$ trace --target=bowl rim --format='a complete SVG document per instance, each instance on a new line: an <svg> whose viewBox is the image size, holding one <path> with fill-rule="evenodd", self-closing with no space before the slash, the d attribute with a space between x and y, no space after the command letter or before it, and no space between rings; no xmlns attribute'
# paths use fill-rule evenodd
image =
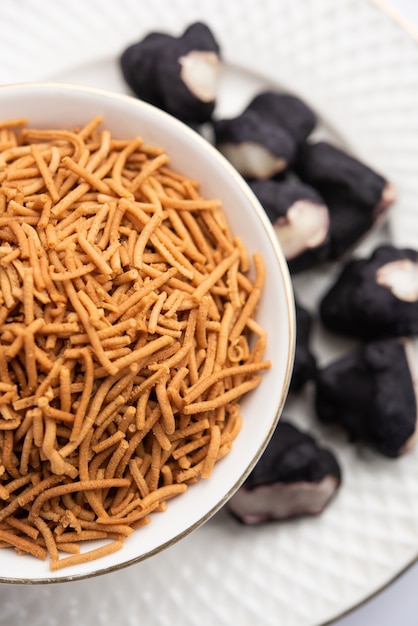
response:
<svg viewBox="0 0 418 626"><path fill-rule="evenodd" d="M109 566L97 567L94 571L75 574L67 574L61 569L58 576L37 578L10 578L0 575L0 584L11 584L30 585L63 583L89 579L123 569L152 557L178 542L204 524L221 509L246 479L260 458L276 428L281 416L289 390L294 361L296 344L296 320L294 292L288 265L273 227L257 197L242 176L226 158L207 140L180 120L155 106L139 99L132 95L115 92L107 89L79 84L54 81L13 82L0 86L0 100L3 93L23 90L57 90L70 95L92 94L109 100L125 102L130 106L148 109L156 116L161 116L167 124L177 126L180 131L189 135L191 141L197 144L226 171L234 183L247 198L262 225L272 247L280 272L286 304L288 335L288 344L286 348L286 364L282 388L274 414L261 444L244 470L240 472L239 477L223 496L205 514L179 533L145 553ZM100 558L95 562L100 565Z"/></svg>

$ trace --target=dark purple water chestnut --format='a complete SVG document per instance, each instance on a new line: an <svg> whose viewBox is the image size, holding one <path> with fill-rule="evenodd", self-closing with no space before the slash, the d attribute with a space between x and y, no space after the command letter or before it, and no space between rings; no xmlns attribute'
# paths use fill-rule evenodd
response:
<svg viewBox="0 0 418 626"><path fill-rule="evenodd" d="M339 424L346 430L351 442L363 442L387 457L397 457L411 449L415 436L417 416L417 400L414 382L415 374L411 371L413 350L408 340L394 339L388 339L367 343L318 371L315 404L318 417L322 422Z"/></svg>
<svg viewBox="0 0 418 626"><path fill-rule="evenodd" d="M299 152L295 169L301 180L313 186L323 197L329 209L331 217L331 257L336 259L354 245L378 220L382 219L395 198L394 188L385 178L354 157L327 142L323 141L313 144L305 143Z"/></svg>
<svg viewBox="0 0 418 626"><path fill-rule="evenodd" d="M332 331L367 340L391 336L409 336L418 334L418 251L410 249L400 249L390 245L385 245L377 248L369 258L351 260L344 265L340 274L330 289L322 298L319 308L320 318L325 327Z"/></svg>
<svg viewBox="0 0 418 626"><path fill-rule="evenodd" d="M305 143L298 158L297 171L302 179L317 189L326 197L329 193L344 192L347 198L361 203L373 210L378 214L394 199L392 187L385 178L360 161L343 150L325 141L321 141L313 144Z"/></svg>
<svg viewBox="0 0 418 626"><path fill-rule="evenodd" d="M291 272L296 273L313 267L327 258L329 254L329 239L330 219L328 209L319 193L309 186L298 182L267 180L265 181L251 181L250 185L273 224Z"/></svg>
<svg viewBox="0 0 418 626"><path fill-rule="evenodd" d="M295 304L296 314L296 343L294 365L290 387L290 391L297 392L301 390L308 381L315 379L317 366L315 357L310 347L310 341L312 322L312 316L310 312L296 302Z"/></svg>
<svg viewBox="0 0 418 626"><path fill-rule="evenodd" d="M187 28L179 38L162 33L152 33L139 42L127 48L123 53L120 60L123 75L127 83L138 97L155 105L184 121L201 124L210 120L216 104L217 85L221 66L220 47L208 26L200 22L196 22Z"/></svg>
<svg viewBox="0 0 418 626"><path fill-rule="evenodd" d="M232 515L244 524L254 525L274 520L283 520L303 515L317 515L324 509L341 484L341 470L336 458L330 450L320 447L311 435L298 429L286 419L282 418L261 458L244 483L227 504L227 508Z"/></svg>
<svg viewBox="0 0 418 626"><path fill-rule="evenodd" d="M120 61L123 77L128 85L139 98L160 108L164 108L164 102L156 75L156 61L161 51L165 47L169 47L174 40L172 36L164 33L152 32L139 42L132 45L125 49L121 56Z"/></svg>
<svg viewBox="0 0 418 626"><path fill-rule="evenodd" d="M326 200L330 215L330 241L329 256L330 260L338 260L352 250L372 228L376 222L373 212L365 208L365 205L355 202L340 192L328 193Z"/></svg>
<svg viewBox="0 0 418 626"><path fill-rule="evenodd" d="M288 131L298 143L304 142L315 127L317 122L315 113L308 107L306 103L294 95L270 91L265 91L256 95L247 107L247 109L255 112L265 119L269 119L273 123L279 125Z"/></svg>
<svg viewBox="0 0 418 626"><path fill-rule="evenodd" d="M249 179L268 179L288 169L294 160L297 146L295 140L287 130L253 111L245 111L236 117L214 121L215 144L218 149L234 166L243 176Z"/></svg>

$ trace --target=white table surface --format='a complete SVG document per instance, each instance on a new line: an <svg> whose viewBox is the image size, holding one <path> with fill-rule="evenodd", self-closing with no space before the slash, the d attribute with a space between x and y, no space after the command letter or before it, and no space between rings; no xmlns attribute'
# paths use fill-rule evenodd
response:
<svg viewBox="0 0 418 626"><path fill-rule="evenodd" d="M418 561L390 585L365 604L351 612L346 616L334 622L332 626L418 626ZM407 27L415 30L418 37L418 0L391 0L381 3L394 8Z"/></svg>

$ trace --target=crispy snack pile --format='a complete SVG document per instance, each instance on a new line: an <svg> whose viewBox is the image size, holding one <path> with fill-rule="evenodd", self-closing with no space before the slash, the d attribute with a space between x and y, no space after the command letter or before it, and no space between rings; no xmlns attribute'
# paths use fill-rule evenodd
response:
<svg viewBox="0 0 418 626"><path fill-rule="evenodd" d="M188 484L210 476L215 462L228 453L241 425L239 402L243 394L259 385L261 371L271 367L263 358L267 336L253 318L265 278L261 255L254 254L255 279L249 277L251 262L240 240L231 236L219 201L201 198L198 183L171 171L163 149L145 145L141 138L121 141L99 127L103 119L95 118L82 128L71 130L36 130L25 127L25 119L0 123L0 543L45 560L48 555L52 571L118 550L132 531L148 522L150 511L164 511L167 499L185 491ZM90 539L106 539L98 548L80 554L80 542Z"/></svg>

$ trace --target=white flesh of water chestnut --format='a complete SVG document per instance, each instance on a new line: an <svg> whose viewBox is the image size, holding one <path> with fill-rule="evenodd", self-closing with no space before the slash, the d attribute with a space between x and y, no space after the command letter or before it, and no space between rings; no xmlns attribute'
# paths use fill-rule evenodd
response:
<svg viewBox="0 0 418 626"><path fill-rule="evenodd" d="M376 273L376 282L380 285L388 288L394 296L401 300L408 302L416 302L418 299L418 264L408 259L404 259L396 261L390 262L380 267Z"/></svg>
<svg viewBox="0 0 418 626"><path fill-rule="evenodd" d="M329 230L329 214L326 206L313 202L305 200L301 200L295 202L288 210L285 217L281 217L275 222L274 226L283 251L287 259L293 259L308 249L317 247L325 241Z"/></svg>
<svg viewBox="0 0 418 626"><path fill-rule="evenodd" d="M194 50L184 56L179 58L179 62L182 67L180 77L194 96L204 102L210 102L214 101L217 93L217 86L220 73L221 65L219 57L215 52Z"/></svg>

